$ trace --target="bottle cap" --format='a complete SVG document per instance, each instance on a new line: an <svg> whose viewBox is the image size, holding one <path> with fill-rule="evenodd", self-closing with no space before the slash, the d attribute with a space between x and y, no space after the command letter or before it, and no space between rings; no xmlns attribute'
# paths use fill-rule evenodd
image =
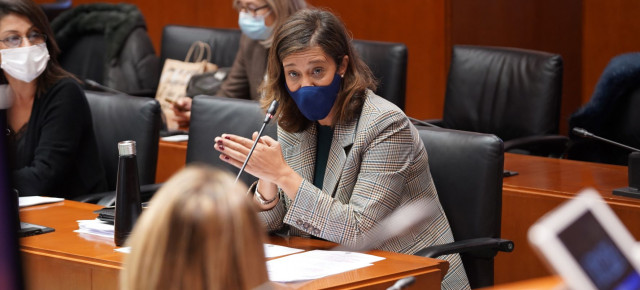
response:
<svg viewBox="0 0 640 290"><path fill-rule="evenodd" d="M122 141L118 143L118 148L119 156L123 156L136 155L136 142L131 140L126 140L128 141Z"/></svg>

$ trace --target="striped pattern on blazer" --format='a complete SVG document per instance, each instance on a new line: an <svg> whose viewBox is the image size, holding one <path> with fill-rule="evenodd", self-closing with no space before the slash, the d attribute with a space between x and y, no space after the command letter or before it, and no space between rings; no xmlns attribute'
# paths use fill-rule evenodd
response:
<svg viewBox="0 0 640 290"><path fill-rule="evenodd" d="M417 131L400 109L369 90L359 119L347 124L339 124L335 126L322 190L313 185L316 151L317 130L315 125L299 133L289 133L279 128L278 137L286 163L304 178L294 201L290 200L281 190L279 203L273 209L259 213L269 231L281 230L288 225L289 235L307 237L314 236L344 245L354 245L363 240L363 234L398 207L413 201L420 200L435 204L436 213L431 222L420 225L400 236L392 238L377 247L382 250L410 254L428 246L452 242L453 237L449 224L440 204L429 170L427 153ZM450 268L442 283L443 289L461 289L470 288L459 254L439 257L449 261Z"/></svg>

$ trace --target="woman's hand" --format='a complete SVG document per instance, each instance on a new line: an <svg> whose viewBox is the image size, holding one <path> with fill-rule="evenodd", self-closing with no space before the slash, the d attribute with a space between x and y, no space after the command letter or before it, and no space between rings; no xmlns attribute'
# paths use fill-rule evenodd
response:
<svg viewBox="0 0 640 290"><path fill-rule="evenodd" d="M262 136L257 144L245 168L246 172L260 179L261 187L268 187L268 183L274 184L280 187L290 198L294 198L299 186L302 182L302 178L288 166L282 154L280 143L268 136ZM225 134L215 138L215 149L220 152L220 159L227 163L231 164L238 168L241 168L253 144L253 140L232 134ZM274 195L264 196L265 199L269 199L276 194L272 193ZM257 132L254 132L253 139L257 138Z"/></svg>
<svg viewBox="0 0 640 290"><path fill-rule="evenodd" d="M192 102L192 99L187 97L181 97L176 100L172 105L172 109L174 113L175 117L172 119L178 123L179 127L188 127L190 122L190 118Z"/></svg>

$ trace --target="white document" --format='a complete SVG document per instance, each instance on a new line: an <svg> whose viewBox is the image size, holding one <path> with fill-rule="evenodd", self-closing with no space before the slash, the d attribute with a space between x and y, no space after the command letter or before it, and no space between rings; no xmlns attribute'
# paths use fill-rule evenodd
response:
<svg viewBox="0 0 640 290"><path fill-rule="evenodd" d="M182 135L176 135L164 137L161 138L161 140L169 142L177 142L188 141L188 135L184 134L180 134Z"/></svg>
<svg viewBox="0 0 640 290"><path fill-rule="evenodd" d="M318 250L315 250L267 261L267 267L270 280L274 282L290 282L316 279L365 267L370 266L375 262L386 258L355 252Z"/></svg>
<svg viewBox="0 0 640 290"><path fill-rule="evenodd" d="M122 248L118 248L114 249L114 251L124 253L129 254L131 250L131 247L120 247Z"/></svg>
<svg viewBox="0 0 640 290"><path fill-rule="evenodd" d="M64 201L64 199L62 198L49 197L39 196L26 196L24 197L19 197L19 206L20 208L25 207L42 204Z"/></svg>
<svg viewBox="0 0 640 290"><path fill-rule="evenodd" d="M265 256L266 258L270 258L287 255L304 251L304 250L293 248L276 245L270 244L264 244L264 248Z"/></svg>
<svg viewBox="0 0 640 290"><path fill-rule="evenodd" d="M114 236L114 226L102 221L97 219L92 220L78 220L79 229L74 231L75 232L87 234L97 235L97 236L113 238Z"/></svg>

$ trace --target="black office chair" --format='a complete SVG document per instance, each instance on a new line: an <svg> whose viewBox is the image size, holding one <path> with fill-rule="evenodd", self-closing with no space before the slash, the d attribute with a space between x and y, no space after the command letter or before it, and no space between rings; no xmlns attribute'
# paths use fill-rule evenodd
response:
<svg viewBox="0 0 640 290"><path fill-rule="evenodd" d="M594 134L634 148L640 148L640 115L637 111L640 106L640 52L617 55L611 60L603 72L589 102L572 115L569 121L570 133L572 128L579 127L585 129ZM628 165L628 158L630 151L595 139L587 139L570 134L572 142L568 155L569 159L621 165Z"/></svg>
<svg viewBox="0 0 640 290"><path fill-rule="evenodd" d="M405 106L406 84L408 49L404 43L398 43L375 41L356 40L351 41L354 47L363 60L371 69L375 77L379 80L379 85L375 93L397 105L400 109L404 110Z"/></svg>
<svg viewBox="0 0 640 290"><path fill-rule="evenodd" d="M220 67L231 67L238 51L241 33L240 29L213 28L177 25L166 25L163 30L160 56L161 68L167 58L179 60L184 60L191 45L196 41L202 41L210 45L212 52L212 58L210 62L214 63Z"/></svg>
<svg viewBox="0 0 640 290"><path fill-rule="evenodd" d="M145 21L141 13L135 5L123 3L119 4L97 3L79 5L60 14L50 23L61 51L59 61L62 67L78 76L82 80L92 80L106 87L134 95L153 96L158 84L160 71L158 58L147 32ZM93 88L88 83L86 88Z"/></svg>
<svg viewBox="0 0 640 290"><path fill-rule="evenodd" d="M496 135L435 128L418 127L420 135L428 152L430 169L440 202L451 226L455 243L429 247L419 251L416 255L431 257L454 253L461 253L462 261L472 288L494 285L494 257L498 251L512 252L514 246L512 241L501 239L502 179L504 160L503 142Z"/></svg>
<svg viewBox="0 0 640 290"><path fill-rule="evenodd" d="M558 134L561 98L563 65L562 56L543 52L513 48L455 45L453 50L447 84L443 116L440 126L446 128L492 134L501 138L504 142L505 151L538 155L560 157L565 153L569 138Z"/></svg>
<svg viewBox="0 0 640 290"><path fill-rule="evenodd" d="M193 100L186 159L186 163L200 162L224 169L234 174L238 173L239 169L224 162L219 159L220 153L214 149L214 138L224 133L229 133L250 138L254 132L259 131L265 117L265 113L257 101L231 98L207 96L196 96ZM271 120L263 132L263 136L267 135L276 140L277 130L276 120ZM249 185L258 180L247 173L243 173L240 179Z"/></svg>
<svg viewBox="0 0 640 290"><path fill-rule="evenodd" d="M139 181L141 185L153 184L155 180L158 151L159 132L162 125L160 104L155 99L143 98L99 92L85 91L91 111L93 124L101 160L105 170L109 190L115 190L117 178L118 161L119 157L117 147L118 142L128 140L136 141ZM75 199L79 201L97 203L103 205L111 205L115 200L115 192L110 192L86 195ZM148 200L148 195L142 197Z"/></svg>

